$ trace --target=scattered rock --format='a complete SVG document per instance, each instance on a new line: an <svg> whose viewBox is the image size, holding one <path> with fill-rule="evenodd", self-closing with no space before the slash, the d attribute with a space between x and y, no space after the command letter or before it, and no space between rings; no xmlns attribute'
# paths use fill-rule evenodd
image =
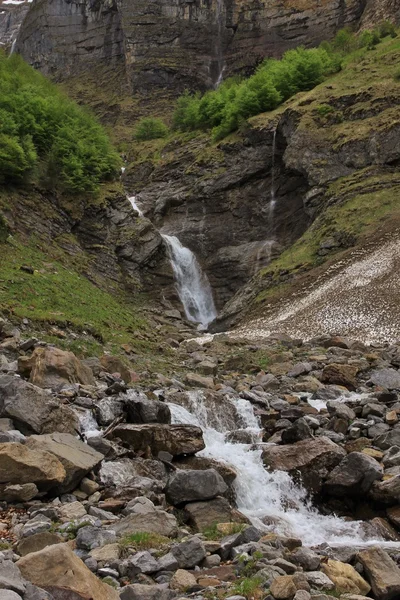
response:
<svg viewBox="0 0 400 600"><path fill-rule="evenodd" d="M182 591L183 592L192 587L196 585L197 583L196 579L193 574L187 571L182 569L178 569L174 574L170 582L170 588L174 590Z"/></svg>
<svg viewBox="0 0 400 600"><path fill-rule="evenodd" d="M48 489L52 486L63 482L66 476L65 470L63 466L56 456L40 449L33 449L21 444L15 443L8 443L4 444L0 444L0 483L22 484L31 483L35 483L39 489Z"/></svg>
<svg viewBox="0 0 400 600"><path fill-rule="evenodd" d="M382 479L383 473L383 469L379 463L373 458L362 453L356 452L352 452L346 456L342 462L332 471L324 485L324 491L329 495L341 497L352 496L357 497L361 497L369 491L374 481Z"/></svg>
<svg viewBox="0 0 400 600"><path fill-rule="evenodd" d="M170 477L166 490L167 496L172 504L178 504L198 500L206 500L214 498L219 495L223 495L228 489L224 481L217 471L213 469L209 469L204 471L184 470L178 471Z"/></svg>
<svg viewBox="0 0 400 600"><path fill-rule="evenodd" d="M153 456L157 456L160 451L165 451L174 456L186 454L194 454L205 448L202 431L200 427L189 425L176 425L154 424L135 425L127 424L117 426L113 432L113 437L118 438L126 442L136 451L145 451L149 448Z"/></svg>
<svg viewBox="0 0 400 600"><path fill-rule="evenodd" d="M367 595L371 588L370 586L352 566L339 561L329 559L321 565L322 570L335 585L336 590L340 593L345 594L352 593L359 594L363 596Z"/></svg>
<svg viewBox="0 0 400 600"><path fill-rule="evenodd" d="M358 553L357 557L363 566L367 579L371 585L372 591L377 600L394 600L400 597L400 570L396 564L384 550L375 546L374 548L369 548Z"/></svg>
<svg viewBox="0 0 400 600"><path fill-rule="evenodd" d="M29 372L29 379L31 383L42 388L54 388L64 383L80 383L84 385L95 385L95 382L92 371L85 365L71 352L62 350L58 348L49 346L44 348L36 348L30 358L24 357L20 358L18 366L21 373L25 375Z"/></svg>

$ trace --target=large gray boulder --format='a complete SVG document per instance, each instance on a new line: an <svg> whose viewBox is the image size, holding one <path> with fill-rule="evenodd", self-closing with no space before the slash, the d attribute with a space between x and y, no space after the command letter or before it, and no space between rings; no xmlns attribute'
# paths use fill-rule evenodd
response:
<svg viewBox="0 0 400 600"><path fill-rule="evenodd" d="M194 536L176 545L171 548L171 552L176 559L180 568L182 569L193 568L201 562L206 556L206 550L202 541L198 537Z"/></svg>
<svg viewBox="0 0 400 600"><path fill-rule="evenodd" d="M170 478L166 489L167 497L172 504L178 504L186 502L212 499L219 495L223 495L228 488L221 476L215 469L209 469L204 471L184 470L175 472Z"/></svg>
<svg viewBox="0 0 400 600"><path fill-rule="evenodd" d="M372 587L372 591L376 600L397 600L400 596L400 570L396 564L384 550L376 547L360 551L357 557L363 566L367 578Z"/></svg>
<svg viewBox="0 0 400 600"><path fill-rule="evenodd" d="M153 456L157 456L160 451L165 451L174 456L189 454L194 454L205 448L202 431L200 427L189 425L146 424L141 425L127 424L121 424L114 429L112 434L114 438L119 438L123 441L127 442L135 452L151 450Z"/></svg>
<svg viewBox="0 0 400 600"><path fill-rule="evenodd" d="M385 369L380 369L373 371L369 380L377 386L390 390L395 389L400 389L400 371L394 370L396 369L387 368Z"/></svg>
<svg viewBox="0 0 400 600"><path fill-rule="evenodd" d="M29 448L43 450L51 453L58 458L65 468L66 476L61 486L57 488L58 492L63 492L72 491L86 474L100 464L104 456L89 446L68 433L54 433L46 435L33 435L27 441L26 446Z"/></svg>
<svg viewBox="0 0 400 600"><path fill-rule="evenodd" d="M138 392L133 390L129 390L124 397L125 405L128 417L128 422L140 424L149 423L154 423L167 424L171 423L171 415L170 410L167 404L156 399L152 400L148 398L143 392Z"/></svg>
<svg viewBox="0 0 400 600"><path fill-rule="evenodd" d="M26 382L15 376L3 374L0 378L0 417L7 417L13 420L18 429L24 433L43 433L64 432L74 434L80 429L78 417L69 407L63 405L48 393L36 386Z"/></svg>
<svg viewBox="0 0 400 600"><path fill-rule="evenodd" d="M16 593L23 595L25 591L26 587L26 582L23 577L18 567L10 560L0 560L0 590L9 589ZM0 591L0 598L2 598L3 591Z"/></svg>
<svg viewBox="0 0 400 600"><path fill-rule="evenodd" d="M352 452L333 470L324 485L324 490L328 495L340 497L352 496L355 497L361 497L369 491L374 481L382 479L383 473L383 468L375 459L360 452Z"/></svg>
<svg viewBox="0 0 400 600"><path fill-rule="evenodd" d="M400 446L400 428L395 428L391 430L375 437L373 441L374 445L383 450L387 450L393 446Z"/></svg>

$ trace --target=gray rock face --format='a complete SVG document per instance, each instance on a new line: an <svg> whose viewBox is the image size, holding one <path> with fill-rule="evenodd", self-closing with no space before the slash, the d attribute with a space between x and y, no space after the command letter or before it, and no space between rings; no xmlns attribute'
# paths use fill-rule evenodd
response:
<svg viewBox="0 0 400 600"><path fill-rule="evenodd" d="M132 514L125 517L118 522L112 525L111 529L116 532L117 536L129 535L130 533L141 532L145 532L156 533L167 537L176 534L177 528L177 522L174 516L162 510L155 510L144 514Z"/></svg>
<svg viewBox="0 0 400 600"><path fill-rule="evenodd" d="M377 436L374 440L374 445L383 450L387 450L393 446L400 446L400 428L395 428L385 433Z"/></svg>
<svg viewBox="0 0 400 600"><path fill-rule="evenodd" d="M124 569L125 573L128 577L132 579L136 575L140 573L148 574L156 572L160 570L159 562L147 551L142 551L135 554L127 559Z"/></svg>
<svg viewBox="0 0 400 600"><path fill-rule="evenodd" d="M0 590L9 589L18 594L23 595L25 591L26 587L26 582L23 578L18 567L10 560L0 560ZM3 595L0 591L0 597Z"/></svg>
<svg viewBox="0 0 400 600"><path fill-rule="evenodd" d="M4 374L0 379L0 416L12 419L19 429L24 433L52 433L56 431L75 434L79 427L78 418L71 409L61 404L41 389L16 377Z"/></svg>
<svg viewBox="0 0 400 600"><path fill-rule="evenodd" d="M86 526L79 529L76 539L76 543L78 548L86 550L91 550L95 548L101 547L106 544L113 543L116 541L116 534L111 529L110 531L99 527Z"/></svg>
<svg viewBox="0 0 400 600"><path fill-rule="evenodd" d="M166 490L167 495L172 504L181 504L179 503L201 500L208 500L224 494L228 488L221 476L216 470L212 469L201 471L194 471L186 470L178 471L170 477Z"/></svg>
<svg viewBox="0 0 400 600"><path fill-rule="evenodd" d="M369 491L374 481L382 479L383 473L383 469L379 463L373 458L362 453L356 452L352 452L333 470L324 485L324 491L329 495L341 497L352 496L361 497Z"/></svg>
<svg viewBox="0 0 400 600"><path fill-rule="evenodd" d="M203 542L198 538L194 536L187 540L176 545L171 548L171 552L178 562L179 568L184 569L188 569L193 568L201 562L206 556L206 551Z"/></svg>
<svg viewBox="0 0 400 600"><path fill-rule="evenodd" d="M32 585L31 583L27 583L26 589L24 597L24 600L54 600L53 596L49 593L36 586Z"/></svg>
<svg viewBox="0 0 400 600"><path fill-rule="evenodd" d="M149 447L154 457L161 451L165 451L174 456L186 454L193 454L205 448L201 427L189 425L173 425L153 424L135 425L127 424L117 426L113 431L113 437L125 441L136 451L146 451Z"/></svg>
<svg viewBox="0 0 400 600"><path fill-rule="evenodd" d="M377 600L393 600L400 596L400 570L396 564L384 550L376 547L360 551L357 557L362 564L364 568L367 578L371 585L374 595Z"/></svg>
<svg viewBox="0 0 400 600"><path fill-rule="evenodd" d="M393 369L381 369L374 371L371 375L370 380L377 386L385 388L389 390L396 389L400 389L400 372Z"/></svg>
<svg viewBox="0 0 400 600"><path fill-rule="evenodd" d="M290 557L291 561L300 566L306 571L315 571L319 569L320 565L320 557L316 553L309 549L305 547L301 547L296 550Z"/></svg>
<svg viewBox="0 0 400 600"><path fill-rule="evenodd" d="M176 597L176 593L174 591L167 589L161 585L153 585L133 584L124 587L121 591L120 596L120 600L172 600Z"/></svg>
<svg viewBox="0 0 400 600"><path fill-rule="evenodd" d="M158 400L150 400L144 393L131 390L126 394L125 403L128 415L128 422L141 424L142 423L156 423L169 424L171 421L171 416L169 407L165 403Z"/></svg>

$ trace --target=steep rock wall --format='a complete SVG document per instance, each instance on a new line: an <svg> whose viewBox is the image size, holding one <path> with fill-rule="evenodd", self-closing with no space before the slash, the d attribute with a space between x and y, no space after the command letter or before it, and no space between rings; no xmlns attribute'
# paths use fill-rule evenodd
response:
<svg viewBox="0 0 400 600"><path fill-rule="evenodd" d="M240 0L157 0L150 2L126 0L35 0L20 30L17 50L33 65L48 74L64 79L83 70L99 67L110 69L120 68L120 77L129 82L133 91L144 91L157 87L166 87L177 93L188 87L195 88L212 87L221 76L250 70L266 56L278 56L287 49L301 44L312 45L330 37L343 25L359 23L367 0L270 0L247 2Z"/></svg>

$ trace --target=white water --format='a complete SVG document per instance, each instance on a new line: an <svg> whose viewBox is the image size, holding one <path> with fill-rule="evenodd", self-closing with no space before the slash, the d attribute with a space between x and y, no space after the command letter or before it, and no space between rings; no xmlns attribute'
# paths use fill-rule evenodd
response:
<svg viewBox="0 0 400 600"><path fill-rule="evenodd" d="M174 274L178 294L184 308L185 314L188 320L199 324L205 328L214 320L217 314L214 303L210 284L207 277L201 268L193 252L188 248L183 246L176 236L172 236L161 234L166 243Z"/></svg>
<svg viewBox="0 0 400 600"><path fill-rule="evenodd" d="M139 217L144 217L144 215L142 211L138 206L136 202L136 196L129 196L128 199L132 206L134 210L138 213Z"/></svg>
<svg viewBox="0 0 400 600"><path fill-rule="evenodd" d="M15 39L12 42L11 48L10 50L9 57L10 57L14 54L17 41L17 38L13 38ZM6 3L5 1L4 3Z"/></svg>
<svg viewBox="0 0 400 600"><path fill-rule="evenodd" d="M217 74L217 78L214 86L216 90L223 81L224 70L225 70L223 54L223 35L224 17L224 0L216 0L216 12L217 32L216 47L215 54L216 52Z"/></svg>
<svg viewBox="0 0 400 600"><path fill-rule="evenodd" d="M276 203L275 186L275 164L276 144L276 140L277 130L276 126L273 133L272 154L271 177L270 201L269 206L269 229L272 234L273 227L273 220Z"/></svg>
<svg viewBox="0 0 400 600"><path fill-rule="evenodd" d="M87 440L90 437L101 435L98 424L91 410L79 407L74 407L74 412L78 415L81 433Z"/></svg>
<svg viewBox="0 0 400 600"><path fill-rule="evenodd" d="M270 473L265 470L261 456L261 449L245 444L234 444L225 442L226 429L220 416L216 421L212 412L207 410L202 391L188 392L190 412L181 406L169 403L171 411L173 423L195 424L202 427L206 447L200 454L226 463L232 466L238 475L234 484L236 494L238 509L248 516L256 526L275 531L280 534L299 537L305 545L314 546L324 543L337 546L341 545L362 546L373 544L384 545L380 539L368 540L364 531L362 522L349 522L335 516L324 516L312 507L305 490L295 484L287 473L280 471ZM250 403L244 399L228 399L234 414L240 413L241 420L245 421L248 430L260 433L261 429ZM262 523L265 518L267 525Z"/></svg>

